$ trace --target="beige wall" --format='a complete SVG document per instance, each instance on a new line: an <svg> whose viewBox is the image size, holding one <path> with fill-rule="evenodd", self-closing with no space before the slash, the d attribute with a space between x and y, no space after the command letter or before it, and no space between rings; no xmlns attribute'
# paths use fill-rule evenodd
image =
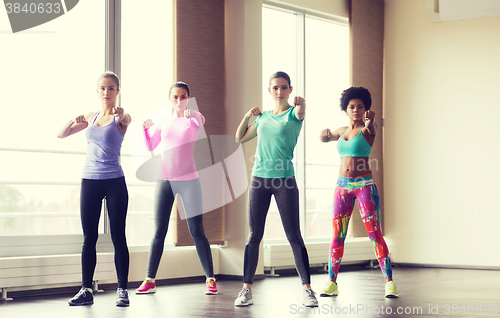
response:
<svg viewBox="0 0 500 318"><path fill-rule="evenodd" d="M385 94L384 109L385 119L384 162L386 235L394 262L448 265L500 266L500 248L497 235L500 223L500 173L498 167L499 141L496 135L500 101L500 17L438 23L432 23L427 20L427 0L386 0L385 5Z"/></svg>
<svg viewBox="0 0 500 318"><path fill-rule="evenodd" d="M262 100L261 70L262 66L262 0L247 0L243 1L231 0L226 0L225 6L226 16L226 46L225 50L226 60L226 135L234 135L241 120L246 112L255 105L260 105ZM220 274L233 275L243 275L243 263L244 249L248 235L247 200L247 192L236 200L225 206L226 212L226 240L228 244L228 248L222 248L220 254ZM250 174L252 166L250 159L255 152L256 139L242 145L247 163L248 180L250 180ZM259 264L256 271L257 275L264 273L263 262L263 254L261 250Z"/></svg>

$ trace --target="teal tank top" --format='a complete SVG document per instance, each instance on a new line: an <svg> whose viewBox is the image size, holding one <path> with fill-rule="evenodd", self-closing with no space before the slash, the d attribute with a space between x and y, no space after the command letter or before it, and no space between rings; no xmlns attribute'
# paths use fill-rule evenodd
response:
<svg viewBox="0 0 500 318"><path fill-rule="evenodd" d="M344 157L369 157L371 152L372 147L368 143L365 139L362 133L362 128L365 126L363 125L358 135L351 139L346 141L341 137L345 132L345 130L339 138L337 144L337 149L339 153L341 158Z"/></svg>
<svg viewBox="0 0 500 318"><path fill-rule="evenodd" d="M263 112L254 122L257 129L258 141L255 156L255 161L252 173L253 176L264 178L285 178L294 176L294 167L292 162L293 154L302 125L302 121L297 118L295 112L295 107L291 107L284 113L279 115L275 115L270 111Z"/></svg>

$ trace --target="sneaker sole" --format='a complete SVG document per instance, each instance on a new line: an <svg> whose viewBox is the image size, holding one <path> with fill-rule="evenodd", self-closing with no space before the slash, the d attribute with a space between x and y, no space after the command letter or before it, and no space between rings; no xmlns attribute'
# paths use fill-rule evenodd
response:
<svg viewBox="0 0 500 318"><path fill-rule="evenodd" d="M249 300L246 304L236 304L235 302L235 306L238 307L245 307L251 305L253 305L253 299Z"/></svg>
<svg viewBox="0 0 500 318"><path fill-rule="evenodd" d="M320 293L320 297L328 297L337 296L338 294L338 292L334 292L332 293Z"/></svg>
<svg viewBox="0 0 500 318"><path fill-rule="evenodd" d="M77 303L69 302L67 303L71 306L80 306L91 305L95 302L93 301L89 301L91 302L87 302Z"/></svg>
<svg viewBox="0 0 500 318"><path fill-rule="evenodd" d="M127 303L120 302L115 305L118 307L129 307L129 305L131 304Z"/></svg>
<svg viewBox="0 0 500 318"><path fill-rule="evenodd" d="M396 294L386 294L385 297L388 298L398 298L400 297Z"/></svg>
<svg viewBox="0 0 500 318"><path fill-rule="evenodd" d="M218 294L218 291L215 292L205 291L205 295L214 295Z"/></svg>
<svg viewBox="0 0 500 318"><path fill-rule="evenodd" d="M136 290L135 293L138 294L147 294L154 293L156 292L156 288L152 288L154 289L150 289L146 291L140 291Z"/></svg>
<svg viewBox="0 0 500 318"><path fill-rule="evenodd" d="M320 305L317 303L315 304L302 304L306 307L317 307Z"/></svg>

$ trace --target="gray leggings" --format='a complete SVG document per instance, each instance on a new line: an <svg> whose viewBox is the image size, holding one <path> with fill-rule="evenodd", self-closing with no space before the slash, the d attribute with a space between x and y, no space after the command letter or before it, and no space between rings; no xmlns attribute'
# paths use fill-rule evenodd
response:
<svg viewBox="0 0 500 318"><path fill-rule="evenodd" d="M155 198L155 232L150 249L147 274L151 279L156 277L157 272L164 247L164 242L167 232L172 208L175 198L176 192L181 195L187 217L187 222L191 236L193 237L198 255L206 277L213 277L213 262L209 242L205 234L203 224L202 198L201 185L199 179L185 181L175 181L159 180L156 187ZM192 217L188 216L195 215Z"/></svg>
<svg viewBox="0 0 500 318"><path fill-rule="evenodd" d="M310 284L310 272L308 254L300 232L299 219L299 194L295 179L294 177L284 178L263 178L252 176L251 186L249 192L249 224L250 234L245 248L244 261L244 283L252 285L258 261L259 249L260 243L263 237L266 218L270 204L272 195L274 194L286 236L291 246L295 261L295 266L303 284Z"/></svg>

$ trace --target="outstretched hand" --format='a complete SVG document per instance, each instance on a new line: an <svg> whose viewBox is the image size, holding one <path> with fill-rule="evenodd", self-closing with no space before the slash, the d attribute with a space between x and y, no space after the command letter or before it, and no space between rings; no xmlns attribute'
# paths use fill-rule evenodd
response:
<svg viewBox="0 0 500 318"><path fill-rule="evenodd" d="M324 129L321 133L321 137L323 138L327 138L327 139L331 137L332 135L331 130L329 129Z"/></svg>
<svg viewBox="0 0 500 318"><path fill-rule="evenodd" d="M296 96L294 99L294 105L295 107L304 106L305 104L305 99L299 96Z"/></svg>
<svg viewBox="0 0 500 318"><path fill-rule="evenodd" d="M188 119L195 116L196 111L195 111L191 109L185 109L184 112L184 117L188 118Z"/></svg>

